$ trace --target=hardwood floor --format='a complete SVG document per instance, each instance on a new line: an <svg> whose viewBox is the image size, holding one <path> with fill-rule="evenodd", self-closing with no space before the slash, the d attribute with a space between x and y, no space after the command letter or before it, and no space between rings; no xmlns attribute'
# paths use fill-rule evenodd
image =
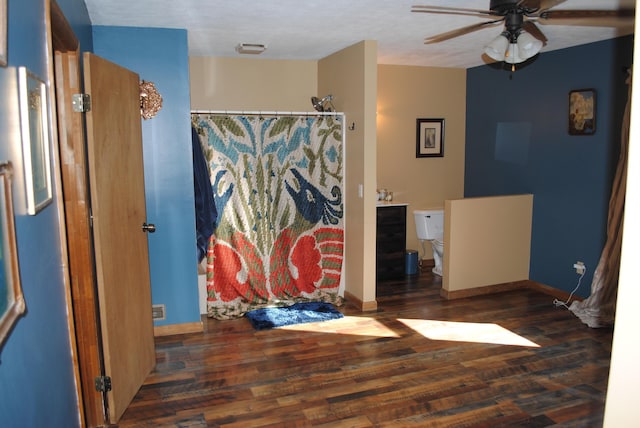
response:
<svg viewBox="0 0 640 428"><path fill-rule="evenodd" d="M378 311L364 314L347 305L341 309L345 319L297 326L302 330L254 331L247 318L228 321L206 320L206 333L156 338L157 365L122 418L120 427L430 427L601 427L611 351L612 329L589 329L567 310L554 307L552 297L528 289L450 301L440 298L440 279L427 272L403 281L378 283Z"/></svg>

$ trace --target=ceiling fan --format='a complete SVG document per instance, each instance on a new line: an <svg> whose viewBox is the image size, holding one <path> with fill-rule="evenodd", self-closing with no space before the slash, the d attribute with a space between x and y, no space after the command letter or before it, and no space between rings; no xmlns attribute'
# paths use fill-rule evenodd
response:
<svg viewBox="0 0 640 428"><path fill-rule="evenodd" d="M426 38L424 43L428 44L440 42L485 28L503 23L504 28L503 32L486 46L484 52L493 60L506 62L512 65L526 61L536 55L547 42L547 38L536 24L550 24L596 26L616 26L622 20L627 20L632 23L635 12L633 8L624 8L613 10L587 9L574 9L558 10L552 9L567 0L490 0L489 10L436 6L418 5L412 6L412 12L439 14L461 15L485 18L491 19Z"/></svg>

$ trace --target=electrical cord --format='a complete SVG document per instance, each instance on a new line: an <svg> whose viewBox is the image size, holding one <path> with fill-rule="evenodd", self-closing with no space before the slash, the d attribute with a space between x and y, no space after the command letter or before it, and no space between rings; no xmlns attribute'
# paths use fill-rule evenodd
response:
<svg viewBox="0 0 640 428"><path fill-rule="evenodd" d="M568 298L565 302L563 302L557 299L554 299L553 304L557 307L563 306L567 309L569 309L568 303L569 303L571 299L574 294L578 289L580 286L582 279L586 273L586 266L585 266L582 273L579 278L576 286L572 292L570 294Z"/></svg>

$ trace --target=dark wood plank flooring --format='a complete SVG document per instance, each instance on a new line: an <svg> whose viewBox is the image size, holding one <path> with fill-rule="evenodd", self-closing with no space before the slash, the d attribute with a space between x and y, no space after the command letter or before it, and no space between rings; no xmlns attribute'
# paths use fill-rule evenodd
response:
<svg viewBox="0 0 640 428"><path fill-rule="evenodd" d="M282 330L254 331L247 318L228 321L206 320L206 333L156 338L157 365L120 421L120 427L476 427L601 427L609 369L612 329L589 329L567 310L553 306L553 297L528 289L450 301L439 298L440 279L425 272L410 279L378 283L378 312L362 313L347 304L342 309L346 319L304 326L306 330ZM510 331L514 337L532 342L527 345L498 344Z"/></svg>

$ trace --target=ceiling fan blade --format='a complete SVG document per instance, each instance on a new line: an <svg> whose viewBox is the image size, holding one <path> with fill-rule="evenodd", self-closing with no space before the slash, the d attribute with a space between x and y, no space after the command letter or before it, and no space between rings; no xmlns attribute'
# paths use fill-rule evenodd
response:
<svg viewBox="0 0 640 428"><path fill-rule="evenodd" d="M523 26L521 27L535 38L543 42L544 45L546 45L548 41L548 40L542 31L537 27L533 21L527 20L523 23Z"/></svg>
<svg viewBox="0 0 640 428"><path fill-rule="evenodd" d="M559 5L565 2L567 0L540 0L539 3L539 11L546 11Z"/></svg>
<svg viewBox="0 0 640 428"><path fill-rule="evenodd" d="M596 9L588 10L548 10L540 14L540 19L566 19L605 18L633 18L635 13L635 9L623 8L624 9L608 10L600 10Z"/></svg>
<svg viewBox="0 0 640 428"><path fill-rule="evenodd" d="M462 8L447 7L441 6L436 6L414 5L411 10L411 12L423 13L440 14L457 15L470 16L481 17L483 18L487 16L495 15L494 11L489 10L485 10Z"/></svg>
<svg viewBox="0 0 640 428"><path fill-rule="evenodd" d="M437 35L425 38L424 44L428 44L440 42L476 31L488 26L492 26L496 24L504 21L504 18L496 20L488 21L460 28L447 32Z"/></svg>
<svg viewBox="0 0 640 428"><path fill-rule="evenodd" d="M544 25L550 24L563 25L589 26L606 27L617 27L632 24L635 13L635 9L626 9L610 10L550 10L540 13L538 17L538 23Z"/></svg>

